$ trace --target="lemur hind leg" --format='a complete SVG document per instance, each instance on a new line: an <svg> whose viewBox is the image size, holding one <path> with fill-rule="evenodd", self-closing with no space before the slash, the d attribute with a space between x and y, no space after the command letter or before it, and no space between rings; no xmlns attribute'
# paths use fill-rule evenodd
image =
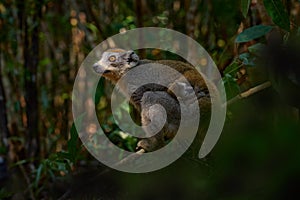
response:
<svg viewBox="0 0 300 200"><path fill-rule="evenodd" d="M144 138L139 141L136 148L141 148L147 151L154 151L162 147L166 144L166 140L170 139L176 134L180 120L180 109L178 101L171 96L168 92L164 91L150 91L144 93L141 102L141 116L142 124L146 133L146 135L151 137Z"/></svg>

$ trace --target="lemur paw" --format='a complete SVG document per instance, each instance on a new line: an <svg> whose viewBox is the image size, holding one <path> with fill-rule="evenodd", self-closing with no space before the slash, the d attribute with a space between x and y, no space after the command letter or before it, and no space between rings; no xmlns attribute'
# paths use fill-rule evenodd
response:
<svg viewBox="0 0 300 200"><path fill-rule="evenodd" d="M149 137L151 138L145 138L140 140L137 144L137 145L136 149L138 150L143 149L147 152L151 152L156 150L159 149L165 145L164 143L165 142L154 137Z"/></svg>

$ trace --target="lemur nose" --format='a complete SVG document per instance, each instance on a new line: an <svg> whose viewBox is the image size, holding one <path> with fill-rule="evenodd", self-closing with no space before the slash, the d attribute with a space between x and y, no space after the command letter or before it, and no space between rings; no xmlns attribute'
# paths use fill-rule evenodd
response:
<svg viewBox="0 0 300 200"><path fill-rule="evenodd" d="M92 64L94 65L92 66L95 72L99 73L99 71L100 65L98 63L94 63L96 64Z"/></svg>
<svg viewBox="0 0 300 200"><path fill-rule="evenodd" d="M94 70L95 69L100 66L99 65L98 63L94 63L93 66Z"/></svg>
<svg viewBox="0 0 300 200"><path fill-rule="evenodd" d="M97 62L93 64L93 67L97 67L98 66L98 62Z"/></svg>

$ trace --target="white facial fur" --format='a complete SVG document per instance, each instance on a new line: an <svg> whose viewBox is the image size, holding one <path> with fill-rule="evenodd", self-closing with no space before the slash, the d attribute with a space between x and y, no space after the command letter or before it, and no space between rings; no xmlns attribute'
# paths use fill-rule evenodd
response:
<svg viewBox="0 0 300 200"><path fill-rule="evenodd" d="M101 59L93 65L94 70L98 73L104 73L115 72L122 73L135 66L138 65L139 59L139 58L135 52L131 50L130 51L126 51L121 49L111 49L113 50L108 50L103 53Z"/></svg>

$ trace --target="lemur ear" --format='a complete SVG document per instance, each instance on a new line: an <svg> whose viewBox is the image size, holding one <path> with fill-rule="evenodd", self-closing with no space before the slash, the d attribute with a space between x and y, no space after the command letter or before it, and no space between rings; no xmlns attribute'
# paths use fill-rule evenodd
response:
<svg viewBox="0 0 300 200"><path fill-rule="evenodd" d="M131 51L127 51L126 54L126 59L127 63L130 68L133 67L137 66L139 63L139 58L138 56L134 51L130 50Z"/></svg>
<svg viewBox="0 0 300 200"><path fill-rule="evenodd" d="M129 56L131 60L135 61L133 62L139 61L139 57L138 56L134 51L130 50L129 52L128 50L128 54L131 56Z"/></svg>

